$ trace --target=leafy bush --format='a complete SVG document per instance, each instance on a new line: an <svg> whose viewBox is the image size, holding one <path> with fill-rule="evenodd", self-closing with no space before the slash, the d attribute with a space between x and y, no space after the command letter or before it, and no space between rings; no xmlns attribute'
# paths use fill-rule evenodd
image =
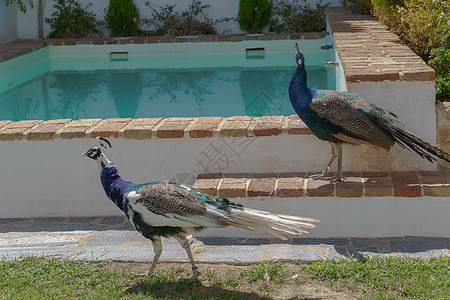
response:
<svg viewBox="0 0 450 300"><path fill-rule="evenodd" d="M265 26L269 24L271 18L272 10L272 4L266 0L240 0L239 6L238 19L239 24L241 29L249 33L260 33Z"/></svg>
<svg viewBox="0 0 450 300"><path fill-rule="evenodd" d="M399 34L409 43L411 48L422 57L427 58L433 48L437 48L441 46L443 42L442 38L450 34L450 1L422 0L405 0L404 7L398 9L401 20L399 30Z"/></svg>
<svg viewBox="0 0 450 300"><path fill-rule="evenodd" d="M450 40L450 1L428 0L373 0L375 14L378 18L396 32L404 42L408 44L411 49L426 61L431 53L436 57L427 63L436 70L436 95L438 100L442 101L446 101L450 100L450 58L449 50Z"/></svg>
<svg viewBox="0 0 450 300"><path fill-rule="evenodd" d="M216 22L206 16L205 9L211 6L207 5L203 5L199 0L193 0L192 4L185 10L181 12L176 12L175 10L176 4L163 6L158 10L152 7L152 5L148 1L144 4L152 10L152 17L148 19L143 19L143 22L153 28L151 34L158 35L170 35L177 36L201 34L217 34L214 26Z"/></svg>
<svg viewBox="0 0 450 300"><path fill-rule="evenodd" d="M380 20L390 28L393 29L399 28L401 21L400 15L398 13L398 9L404 6L404 0L371 0L373 5L374 5L373 14Z"/></svg>
<svg viewBox="0 0 450 300"><path fill-rule="evenodd" d="M346 7L347 7L353 12L359 14L364 14L368 15L372 14L373 6L371 0L341 0L341 4Z"/></svg>
<svg viewBox="0 0 450 300"><path fill-rule="evenodd" d="M34 7L34 5L33 0L24 0L26 1L20 0L5 0L7 6L15 2L16 2L18 8L24 13L26 13L27 8L27 4L29 5L32 10Z"/></svg>
<svg viewBox="0 0 450 300"><path fill-rule="evenodd" d="M111 36L131 36L135 35L138 31L139 15L138 11L132 0L110 0L109 6L105 16L105 20L107 28L111 30Z"/></svg>
<svg viewBox="0 0 450 300"><path fill-rule="evenodd" d="M316 32L325 30L326 26L326 23L324 15L324 11L327 5L321 5L319 1L314 9L307 5L305 0L303 4L300 4L298 0L294 0L290 3L282 0L275 3L273 13L275 18L271 20L269 31L278 33L285 32L283 33L304 32Z"/></svg>
<svg viewBox="0 0 450 300"><path fill-rule="evenodd" d="M428 63L431 67L435 69L436 75L436 97L438 101L450 101L450 33L444 41L443 45L437 49L433 49L431 53L433 54L434 58L430 59Z"/></svg>
<svg viewBox="0 0 450 300"><path fill-rule="evenodd" d="M54 7L57 10L51 14L52 18L46 18L46 21L50 26L52 30L47 37L52 38L62 38L85 37L102 36L100 29L101 23L95 19L95 13L87 11L90 4L88 4L84 9L79 2L75 0L58 0Z"/></svg>

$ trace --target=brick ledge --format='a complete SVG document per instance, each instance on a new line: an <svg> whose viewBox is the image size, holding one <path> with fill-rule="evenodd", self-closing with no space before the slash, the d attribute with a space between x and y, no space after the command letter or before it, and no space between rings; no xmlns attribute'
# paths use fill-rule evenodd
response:
<svg viewBox="0 0 450 300"><path fill-rule="evenodd" d="M216 135L227 137L256 136L275 136L283 134L295 135L312 134L305 124L301 121L297 115L289 116L264 116L260 117L236 116L227 118L219 117L203 117L141 118L137 119L125 118L93 119L82 119L78 120L62 119L44 121L40 120L27 120L15 122L9 121L0 121L0 141L9 141L22 140L39 141L57 139L92 138L100 136L106 138L110 137L130 139L173 138L206 138Z"/></svg>
<svg viewBox="0 0 450 300"><path fill-rule="evenodd" d="M393 33L388 30L385 25L377 21L375 17L368 15L361 15L353 14L350 10L340 7L332 7L325 10L332 34L335 47L339 55L344 71L346 82L375 82L388 80L389 81L435 81L435 70L430 67L407 46Z"/></svg>
<svg viewBox="0 0 450 300"><path fill-rule="evenodd" d="M304 197L407 197L411 198L425 196L436 197L450 197L450 171L437 171L377 172L370 171L366 172L348 172L343 174L347 177L344 182L332 183L322 180L315 180L307 178L307 173L254 174L202 174L198 176L193 186L211 195L230 198L244 197L248 198L257 197L277 197L281 198Z"/></svg>

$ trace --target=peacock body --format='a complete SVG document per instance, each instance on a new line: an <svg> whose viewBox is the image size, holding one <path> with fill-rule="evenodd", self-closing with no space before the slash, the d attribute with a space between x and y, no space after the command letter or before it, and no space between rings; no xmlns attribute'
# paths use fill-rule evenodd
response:
<svg viewBox="0 0 450 300"><path fill-rule="evenodd" d="M354 93L311 89L307 85L307 75L305 67L305 58L299 51L297 46L296 62L297 66L289 85L289 95L292 106L302 120L316 137L331 144L331 158L322 173L311 177L319 179L330 179L335 182L343 179L342 172L342 144L363 144L388 150L396 143L402 147L413 151L428 161L433 162L440 158L450 162L450 155L415 136L404 129L402 124L397 121L397 114L379 107L371 103ZM337 157L338 161L338 168L336 176L328 177L327 172Z"/></svg>
<svg viewBox="0 0 450 300"><path fill-rule="evenodd" d="M162 251L161 236L176 238L182 247L186 250L193 269L193 279L198 275L187 237L205 228L221 228L233 226L249 230L260 229L267 231L284 240L309 232L320 221L310 218L276 214L248 208L231 202L227 199L208 195L199 190L179 183L167 181L155 181L143 184L134 184L121 178L115 165L107 159L100 148L109 143L106 139L100 138L98 147L94 147L81 154L97 161L100 172L100 179L104 190L108 197L123 211L134 228L145 237L151 240L154 248L155 256L148 275L152 274Z"/></svg>

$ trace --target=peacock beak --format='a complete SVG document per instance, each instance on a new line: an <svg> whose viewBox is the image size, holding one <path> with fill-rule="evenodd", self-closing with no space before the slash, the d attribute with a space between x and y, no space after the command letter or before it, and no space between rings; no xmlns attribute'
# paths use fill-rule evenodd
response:
<svg viewBox="0 0 450 300"><path fill-rule="evenodd" d="M82 157L88 156L87 152L85 152L80 155Z"/></svg>

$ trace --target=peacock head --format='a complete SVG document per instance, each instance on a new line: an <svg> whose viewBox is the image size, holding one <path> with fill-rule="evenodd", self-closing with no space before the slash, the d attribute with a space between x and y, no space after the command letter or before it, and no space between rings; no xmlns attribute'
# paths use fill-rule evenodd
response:
<svg viewBox="0 0 450 300"><path fill-rule="evenodd" d="M80 155L83 156L88 157L95 160L97 160L99 158L102 152L101 151L98 147L95 147L91 148L85 152Z"/></svg>
<svg viewBox="0 0 450 300"><path fill-rule="evenodd" d="M107 146L112 147L110 142L106 139L101 137L97 137L97 146L95 147L90 148L90 149L80 155L83 156L88 157L95 160L99 159L102 153L101 148L107 148Z"/></svg>
<svg viewBox="0 0 450 300"><path fill-rule="evenodd" d="M296 62L298 65L299 66L303 66L305 61L305 59L302 53L300 53L299 48L297 43L295 44L297 51L297 53L295 58Z"/></svg>

